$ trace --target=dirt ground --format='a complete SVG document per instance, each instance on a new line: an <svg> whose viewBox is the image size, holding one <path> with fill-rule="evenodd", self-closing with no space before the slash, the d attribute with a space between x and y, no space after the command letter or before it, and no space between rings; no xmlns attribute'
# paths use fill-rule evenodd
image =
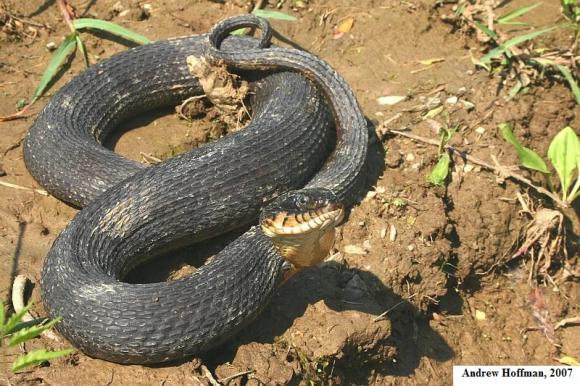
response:
<svg viewBox="0 0 580 386"><path fill-rule="evenodd" d="M564 354L580 359L580 336L577 325L556 330L552 343L541 331L524 331L538 325L533 306L541 297L551 323L580 314L580 291L576 280L540 285L535 302L531 301L532 287L528 281L529 258L512 259L521 231L530 219L522 210L515 194L527 195L535 206L549 206L549 202L526 187L507 181L499 183L495 174L457 159L447 187L431 187L424 178L437 159L437 147L386 133L383 124L427 138L438 139L432 124L424 115L438 99L445 108L450 124L460 128L450 144L490 163L493 154L507 167L518 163L514 150L498 134L497 125L508 120L523 143L545 156L550 139L565 126L580 128L580 109L565 84L544 80L513 100L505 101L500 79L475 68L470 55L481 56L483 47L472 37L442 22L440 15L450 12L450 7L435 8L429 0L343 1L285 1L281 11L297 16L297 21L272 21L284 40L276 43L288 47L288 41L323 58L347 78L376 134L372 139L368 196L353 209L348 222L339 228L331 259L321 266L301 273L282 287L264 313L233 340L201 357L158 366L122 366L88 357L79 352L16 375L7 370L12 357L0 358L0 385L210 385L207 369L215 379L231 385L282 384L339 384L450 385L453 364L555 364ZM38 288L42 264L51 244L77 211L52 197L0 185L0 292L7 303L14 274L27 274L36 285L31 292L37 314L44 314ZM12 33L6 26L0 34L0 116L15 112L18 100L30 98L51 55L46 46L51 42L59 44L68 32L54 1L33 0L25 2L4 0L7 10L35 23L48 23L52 30L36 28L38 35ZM253 5L246 1L118 0L80 1L71 1L79 14L114 21L154 40L204 32L221 18L247 12ZM160 156L203 142L213 135L206 122L188 123L169 111L129 122L129 130L114 143L114 150L139 161L142 153ZM33 106L27 119L0 123L0 181L40 189L23 164L21 139L51 94L84 68L78 55L49 93ZM83 34L92 63L127 48L110 41ZM556 21L560 14L558 2L550 0L525 17L539 26ZM189 260L178 257L142 269L144 276L163 271L164 279L188 266ZM42 338L27 344L23 350L41 347L59 348L67 345ZM355 20L351 30L338 37L334 28L349 17ZM406 95L406 99L394 105L379 105L377 97ZM568 242L569 259L574 260L576 243ZM442 57L430 66L418 62ZM569 241L576 237L566 221ZM526 2L512 1L506 11Z"/></svg>

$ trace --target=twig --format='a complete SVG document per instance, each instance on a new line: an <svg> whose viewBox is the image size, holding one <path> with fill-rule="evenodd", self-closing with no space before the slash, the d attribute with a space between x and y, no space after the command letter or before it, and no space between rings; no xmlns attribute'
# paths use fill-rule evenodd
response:
<svg viewBox="0 0 580 386"><path fill-rule="evenodd" d="M22 186L2 181L0 181L0 185L16 189L29 191L37 193L42 195L47 196L49 195L47 191L40 189L35 189Z"/></svg>
<svg viewBox="0 0 580 386"><path fill-rule="evenodd" d="M14 81L12 81L8 82L0 83L0 87L3 87L9 85L15 84L18 82Z"/></svg>
<svg viewBox="0 0 580 386"><path fill-rule="evenodd" d="M211 384L213 386L221 386L219 382L217 382L209 370L205 365L201 365L201 368L204 375L208 380Z"/></svg>
<svg viewBox="0 0 580 386"><path fill-rule="evenodd" d="M115 372L113 368L112 371L110 379L105 385L105 386L109 386L112 385L114 378Z"/></svg>
<svg viewBox="0 0 580 386"><path fill-rule="evenodd" d="M253 6L253 11L255 11L255 10L263 8L265 1L263 0L260 0L256 1L254 8Z"/></svg>
<svg viewBox="0 0 580 386"><path fill-rule="evenodd" d="M230 381L238 377L253 373L256 370L250 370L246 371L240 372L224 378L221 378L217 381L223 384L227 384Z"/></svg>
<svg viewBox="0 0 580 386"><path fill-rule="evenodd" d="M72 22L73 16L70 11L70 6L67 2L67 0L57 0L57 3L62 14L65 22L69 28L72 33L76 33L76 30Z"/></svg>
<svg viewBox="0 0 580 386"><path fill-rule="evenodd" d="M162 162L162 160L147 153L141 152L140 153L140 154L144 160L148 162L149 163L154 164Z"/></svg>
<svg viewBox="0 0 580 386"><path fill-rule="evenodd" d="M30 20L19 17L9 12L5 9L3 9L4 13L10 18L21 22L21 23L30 25L34 27L43 28L49 30L51 30L50 26Z"/></svg>
<svg viewBox="0 0 580 386"><path fill-rule="evenodd" d="M476 164L493 171L507 178L510 178L518 181L534 189L539 193L551 198L557 205L563 208L567 208L569 205L561 200L558 196L549 191L544 188L537 186L532 182L526 178L520 175L503 168L501 169L466 153L449 145L444 145L445 149L458 155L462 158L474 164ZM441 145L439 141L423 137L397 130L391 129L387 131L389 132L421 142L437 146Z"/></svg>
<svg viewBox="0 0 580 386"><path fill-rule="evenodd" d="M24 115L32 104L30 104L26 106L21 110L15 113L4 116L0 116L0 122L3 122L15 120L28 118L30 115Z"/></svg>
<svg viewBox="0 0 580 386"><path fill-rule="evenodd" d="M580 317L577 316L577 317L566 318L557 323L554 328L556 330L570 324L580 324Z"/></svg>
<svg viewBox="0 0 580 386"><path fill-rule="evenodd" d="M414 293L406 299L402 300L390 308L373 319L373 322L375 322L382 319L391 311L397 307L411 299L417 295L417 293Z"/></svg>
<svg viewBox="0 0 580 386"><path fill-rule="evenodd" d="M9 152L21 146L22 142L23 142L26 135L27 134L24 134L15 142L6 147L2 152L5 157L8 153Z"/></svg>

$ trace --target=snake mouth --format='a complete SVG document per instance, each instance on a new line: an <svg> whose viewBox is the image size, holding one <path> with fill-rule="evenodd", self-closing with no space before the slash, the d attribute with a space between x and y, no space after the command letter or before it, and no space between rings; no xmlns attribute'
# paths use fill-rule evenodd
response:
<svg viewBox="0 0 580 386"><path fill-rule="evenodd" d="M270 237L292 236L305 235L317 232L324 232L329 228L338 225L344 216L344 210L341 204L333 203L328 203L327 205L314 209L297 213L293 213L286 211L281 211L272 216L262 220L261 226L264 233Z"/></svg>
<svg viewBox="0 0 580 386"><path fill-rule="evenodd" d="M260 221L261 228L264 234L272 239L273 244L277 249L280 255L297 270L316 265L326 257L334 241L335 228L342 220L344 216L344 207L330 190L322 188L311 188L289 193L278 198L262 210Z"/></svg>

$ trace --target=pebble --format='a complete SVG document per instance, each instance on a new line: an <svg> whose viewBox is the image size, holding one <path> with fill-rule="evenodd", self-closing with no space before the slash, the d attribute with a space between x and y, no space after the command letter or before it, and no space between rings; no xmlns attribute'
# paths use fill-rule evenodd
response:
<svg viewBox="0 0 580 386"><path fill-rule="evenodd" d="M465 100L461 100L461 101L463 105L468 111L474 109L476 105L471 102Z"/></svg>
<svg viewBox="0 0 580 386"><path fill-rule="evenodd" d="M344 252L348 254L361 255L367 254L366 253L366 252L361 246L355 245L346 245L344 248Z"/></svg>
<svg viewBox="0 0 580 386"><path fill-rule="evenodd" d="M370 239L369 241L368 239L363 242L363 247L366 251L370 251L372 248L372 244L371 246Z"/></svg>
<svg viewBox="0 0 580 386"><path fill-rule="evenodd" d="M396 240L397 235L397 231L394 225L391 224L390 226L389 239L392 243L393 242Z"/></svg>
<svg viewBox="0 0 580 386"><path fill-rule="evenodd" d="M366 296L368 292L368 288L366 284L360 277L358 274L354 274L350 280L347 283L343 291L344 298L347 300L352 301L360 300Z"/></svg>
<svg viewBox="0 0 580 386"><path fill-rule="evenodd" d="M452 104L453 105L457 103L458 101L458 97L456 96L452 96L448 98L447 98L445 102L448 104Z"/></svg>
<svg viewBox="0 0 580 386"><path fill-rule="evenodd" d="M394 105L406 99L406 97L404 96L382 96L376 99L379 105Z"/></svg>

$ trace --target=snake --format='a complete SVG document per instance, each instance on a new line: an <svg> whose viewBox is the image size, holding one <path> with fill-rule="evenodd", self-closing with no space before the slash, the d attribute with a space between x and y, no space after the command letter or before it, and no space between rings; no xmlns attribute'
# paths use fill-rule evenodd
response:
<svg viewBox="0 0 580 386"><path fill-rule="evenodd" d="M42 301L50 318L62 317L56 328L71 343L89 356L124 364L147 364L165 362L196 355L224 343L259 315L280 285L292 274L321 261L326 256L334 237L334 228L342 221L345 209L356 201L364 179L369 130L354 94L344 79L326 63L311 53L270 45L271 27L267 21L249 14L220 21L206 34L162 41L128 50L95 65L73 79L50 100L29 131L24 142L24 160L33 177L56 197L82 208L52 244L41 273ZM200 94L199 82L188 74L184 59L191 54L206 58L210 63L224 63L233 71L248 72L256 76L252 121L245 129L153 166L144 167L103 147L101 143L120 122L155 107L173 105L189 95ZM211 238L242 226L250 228L189 276L174 281L150 283L128 283L123 280L134 267L164 251ZM260 39L229 36L232 31L251 26L262 31ZM336 129L331 130L330 108Z"/></svg>

